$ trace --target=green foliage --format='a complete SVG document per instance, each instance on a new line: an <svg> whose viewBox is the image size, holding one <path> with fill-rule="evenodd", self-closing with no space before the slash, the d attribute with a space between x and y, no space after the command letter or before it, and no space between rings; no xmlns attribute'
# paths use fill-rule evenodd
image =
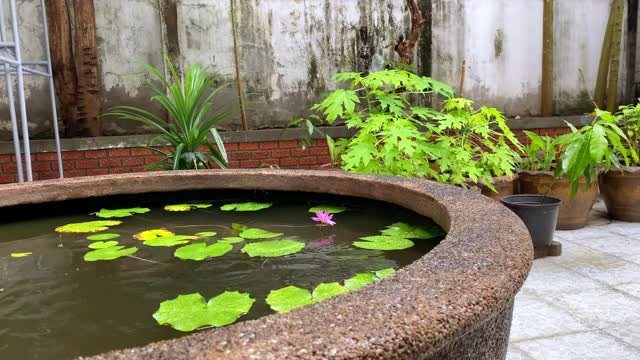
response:
<svg viewBox="0 0 640 360"><path fill-rule="evenodd" d="M116 210L102 209L96 213L96 216L102 218L119 218L132 216L135 214L142 214L146 213L151 210L147 208L130 208L128 209L114 209Z"/></svg>
<svg viewBox="0 0 640 360"><path fill-rule="evenodd" d="M88 236L87 239L93 241L100 241L111 240L117 238L121 237L120 236L119 234L103 233L104 234L97 234Z"/></svg>
<svg viewBox="0 0 640 360"><path fill-rule="evenodd" d="M213 205L209 204L176 204L172 205L168 205L164 207L164 210L172 212L184 212L189 211L193 209L202 209L209 208Z"/></svg>
<svg viewBox="0 0 640 360"><path fill-rule="evenodd" d="M314 301L318 302L345 293L350 290L339 283L335 282L333 283L322 283L317 286L314 290L312 294Z"/></svg>
<svg viewBox="0 0 640 360"><path fill-rule="evenodd" d="M159 104L170 115L170 120L164 119L143 109L131 106L117 106L105 115L114 115L120 118L140 122L161 134L153 139L150 144L171 145L171 150L166 151L153 147L148 148L161 155L162 159L150 165L148 169L181 170L209 168L211 160L222 168L228 168L228 159L222 140L213 125L225 117L225 113L212 110L212 99L231 84L221 81L221 76L213 76L208 73L209 69L198 65L189 66L182 77L178 75L169 57L165 55L165 59L171 73L171 78L166 78L161 71L148 64L143 64L155 79L160 82L160 87L147 77L141 77L145 83L155 94L150 100ZM213 138L215 145L208 139L209 134ZM203 147L209 151L201 151Z"/></svg>
<svg viewBox="0 0 640 360"><path fill-rule="evenodd" d="M103 231L107 229L112 226L120 225L123 221L107 220L103 220L101 221L94 221L68 224L63 226L58 227L54 230L57 232L64 233L89 233Z"/></svg>
<svg viewBox="0 0 640 360"><path fill-rule="evenodd" d="M240 237L225 237L227 238L220 239L218 242L222 243L233 244L242 242L246 239L244 239Z"/></svg>
<svg viewBox="0 0 640 360"><path fill-rule="evenodd" d="M151 240L156 238L169 236L174 235L175 235L173 232L166 229L153 229L149 230L146 230L133 235L134 238L143 241Z"/></svg>
<svg viewBox="0 0 640 360"><path fill-rule="evenodd" d="M220 208L223 211L234 211L243 212L258 211L264 209L269 208L274 204L270 203L265 203L248 202L244 203L239 203L229 204L225 205Z"/></svg>
<svg viewBox="0 0 640 360"><path fill-rule="evenodd" d="M297 308L314 303L312 295L308 290L293 286L289 286L281 289L271 291L267 296L266 301L274 311L281 313L290 311Z"/></svg>
<svg viewBox="0 0 640 360"><path fill-rule="evenodd" d="M444 230L436 224L432 222L427 224L423 227L413 226L402 222L398 222L390 225L380 232L385 235L386 235L411 239L429 239L437 237L444 236L445 234Z"/></svg>
<svg viewBox="0 0 640 360"><path fill-rule="evenodd" d="M335 214L343 212L347 210L346 207L341 206L325 205L320 205L310 208L308 211L312 213L320 212L321 211L325 211L332 214Z"/></svg>
<svg viewBox="0 0 640 360"><path fill-rule="evenodd" d="M245 239L264 239L277 237L283 235L283 233L276 233L260 229L254 228L244 229L239 235L239 236Z"/></svg>
<svg viewBox="0 0 640 360"><path fill-rule="evenodd" d="M367 273L360 273L344 281L344 286L350 290L355 290L365 286L376 281L378 278L374 273L371 272Z"/></svg>
<svg viewBox="0 0 640 360"><path fill-rule="evenodd" d="M104 249L116 246L119 243L116 241L105 241L107 242L101 241L96 241L96 242L89 244L88 247L92 249Z"/></svg>
<svg viewBox="0 0 640 360"><path fill-rule="evenodd" d="M556 159L559 149L554 139L548 136L541 136L529 131L525 131L525 133L530 140L530 145L523 147L523 153L525 157L521 162L519 166L522 170L537 171L552 171L554 168Z"/></svg>
<svg viewBox="0 0 640 360"><path fill-rule="evenodd" d="M620 111L617 115L619 125L627 137L627 143L632 161L631 163L636 166L640 165L640 162L637 155L640 153L640 103L636 105L629 105L620 107ZM624 158L624 156L618 152L617 156Z"/></svg>
<svg viewBox="0 0 640 360"><path fill-rule="evenodd" d="M222 256L233 249L232 245L225 243L219 242L208 246L204 243L200 243L188 245L179 248L174 252L174 256L181 259L186 260L191 260L200 261L210 257L218 257Z"/></svg>
<svg viewBox="0 0 640 360"><path fill-rule="evenodd" d="M221 327L234 323L241 316L250 311L255 299L251 298L249 294L236 292L224 292L205 303L204 298L198 293L186 295L180 295L175 299L162 302L159 309L152 315L160 325L167 324L171 325L175 329L181 331L192 331L205 326Z"/></svg>
<svg viewBox="0 0 640 360"><path fill-rule="evenodd" d="M217 232L199 232L201 233L196 233L195 236L202 237L213 237L217 235Z"/></svg>
<svg viewBox="0 0 640 360"><path fill-rule="evenodd" d="M12 253L9 255L13 258L21 258L29 256L33 254L32 252L21 252L17 253Z"/></svg>
<svg viewBox="0 0 640 360"><path fill-rule="evenodd" d="M304 243L292 240L276 240L272 241L266 241L247 244L240 250L244 253L246 253L251 257L259 256L264 257L276 257L283 256L299 252L305 247Z"/></svg>
<svg viewBox="0 0 640 360"><path fill-rule="evenodd" d="M361 239L366 241L355 241L353 245L360 248L375 250L402 250L413 247L414 243L410 240L401 237L389 236L370 236L361 238Z"/></svg>
<svg viewBox="0 0 640 360"><path fill-rule="evenodd" d="M186 244L191 240L198 239L198 236L174 235L158 237L144 241L143 244L148 246L157 247L170 247L178 245Z"/></svg>
<svg viewBox="0 0 640 360"><path fill-rule="evenodd" d="M100 249L88 252L84 256L84 260L88 262L113 260L122 257L130 255L137 252L138 248L134 247L126 248L123 246L112 246Z"/></svg>

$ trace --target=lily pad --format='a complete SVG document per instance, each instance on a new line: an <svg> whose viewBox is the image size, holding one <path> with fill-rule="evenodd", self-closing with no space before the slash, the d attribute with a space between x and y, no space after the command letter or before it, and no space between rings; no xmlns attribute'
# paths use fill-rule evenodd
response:
<svg viewBox="0 0 640 360"><path fill-rule="evenodd" d="M347 289L351 290L355 290L374 282L380 279L373 273L360 273L355 275L355 276L344 281L344 285Z"/></svg>
<svg viewBox="0 0 640 360"><path fill-rule="evenodd" d="M266 301L274 311L281 313L290 311L297 308L314 303L312 295L308 290L293 286L289 286L281 289L271 291L267 297Z"/></svg>
<svg viewBox="0 0 640 360"><path fill-rule="evenodd" d="M94 221L78 223L73 223L58 227L54 230L57 232L64 233L89 233L103 231L108 229L109 227L118 225L122 223L122 221L108 220L103 220L99 221Z"/></svg>
<svg viewBox="0 0 640 360"><path fill-rule="evenodd" d="M238 235L241 237L247 239L262 239L278 237L283 235L283 233L276 233L260 229L255 228L251 228L243 231Z"/></svg>
<svg viewBox="0 0 640 360"><path fill-rule="evenodd" d="M384 269L377 271L374 272L377 278L381 280L395 273L397 271L393 268L387 268L385 269Z"/></svg>
<svg viewBox="0 0 640 360"><path fill-rule="evenodd" d="M184 260L193 260L200 261L205 259L209 257L218 257L223 255L232 250L233 246L229 244L219 242L208 246L204 243L192 244L178 248L174 253L174 256Z"/></svg>
<svg viewBox="0 0 640 360"><path fill-rule="evenodd" d="M217 232L201 232L196 234L195 235L195 236L202 237L213 237L217 235Z"/></svg>
<svg viewBox="0 0 640 360"><path fill-rule="evenodd" d="M240 237L227 237L219 240L217 241L220 243L222 243L233 244L242 242L246 239L244 239Z"/></svg>
<svg viewBox="0 0 640 360"><path fill-rule="evenodd" d="M118 242L116 241L105 241L107 242L100 241L96 241L88 246L89 248L94 249L104 249L112 247L118 245Z"/></svg>
<svg viewBox="0 0 640 360"><path fill-rule="evenodd" d="M382 234L390 236L411 239L429 239L446 235L443 229L434 223L426 227L417 227L405 223L399 222L388 226L383 230L381 232Z"/></svg>
<svg viewBox="0 0 640 360"><path fill-rule="evenodd" d="M270 203L265 203L249 202L244 203L237 203L227 204L220 207L220 210L225 211L235 211L242 212L257 211L269 208L274 204Z"/></svg>
<svg viewBox="0 0 640 360"><path fill-rule="evenodd" d="M159 247L170 247L178 245L186 244L191 240L198 239L198 236L174 235L159 237L144 241L143 244L148 246Z"/></svg>
<svg viewBox="0 0 640 360"><path fill-rule="evenodd" d="M241 316L250 310L255 300L251 298L249 294L236 292L224 292L205 303L205 299L198 293L186 295L180 295L175 299L162 302L159 309L152 315L160 325L167 324L171 325L175 329L181 331L192 331L205 326L221 327L234 323Z"/></svg>
<svg viewBox="0 0 640 360"><path fill-rule="evenodd" d="M248 244L244 246L241 250L243 253L247 253L251 257L261 256L262 257L275 257L287 255L299 252L305 247L304 243L292 240L276 240L272 241L266 241Z"/></svg>
<svg viewBox="0 0 640 360"><path fill-rule="evenodd" d="M22 252L18 253L12 253L9 255L13 258L21 258L29 256L33 254L32 252Z"/></svg>
<svg viewBox="0 0 640 360"><path fill-rule="evenodd" d="M166 229L151 229L153 230L149 230L143 231L132 236L136 239L144 241L150 240L161 237L165 237L175 235L174 233Z"/></svg>
<svg viewBox="0 0 640 360"><path fill-rule="evenodd" d="M90 262L104 260L113 260L125 256L130 255L137 252L138 248L136 247L125 248L124 246L113 246L107 248L95 250L89 252L84 255L84 260Z"/></svg>
<svg viewBox="0 0 640 360"><path fill-rule="evenodd" d="M113 210L105 209L101 209L96 215L97 217L104 218L119 218L132 216L135 214L141 214L146 213L151 210L147 208L130 208L128 209L117 209Z"/></svg>
<svg viewBox="0 0 640 360"><path fill-rule="evenodd" d="M401 250L413 247L414 243L410 240L403 238L392 236L369 236L369 237L360 238L367 241L357 241L352 244L355 246L361 248L375 250Z"/></svg>
<svg viewBox="0 0 640 360"><path fill-rule="evenodd" d="M322 205L314 207L313 207L308 210L309 212L314 213L322 211L325 211L329 213L335 214L343 212L347 210L347 208L342 206Z"/></svg>
<svg viewBox="0 0 640 360"><path fill-rule="evenodd" d="M202 209L209 208L213 205L211 204L176 204L172 205L168 205L163 208L167 211L174 212L184 212L189 211L193 209Z"/></svg>
<svg viewBox="0 0 640 360"><path fill-rule="evenodd" d="M97 234L88 236L87 239L93 241L102 241L115 239L120 237L121 236L119 234L105 233L102 234Z"/></svg>
<svg viewBox="0 0 640 360"><path fill-rule="evenodd" d="M345 293L350 290L346 287L336 282L332 283L322 283L317 286L314 290L312 294L315 301L321 301Z"/></svg>

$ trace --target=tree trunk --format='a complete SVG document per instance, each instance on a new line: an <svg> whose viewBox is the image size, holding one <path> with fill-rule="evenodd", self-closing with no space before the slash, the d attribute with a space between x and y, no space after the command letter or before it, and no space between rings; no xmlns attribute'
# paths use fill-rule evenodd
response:
<svg viewBox="0 0 640 360"><path fill-rule="evenodd" d="M48 22L48 32L50 40L50 48L53 76L57 98L61 109L60 113L64 127L64 137L72 137L80 135L80 131L76 115L76 98L77 84L76 69L73 55L71 31L68 9L65 0L46 0L45 6L46 6Z"/></svg>
<svg viewBox="0 0 640 360"><path fill-rule="evenodd" d="M83 130L81 136L98 136L102 135L102 131L100 117L101 109L100 86L98 71L95 16L93 0L74 0L74 7L76 26L76 49L75 53L76 57L77 75L78 80L77 84L77 99L78 119Z"/></svg>
<svg viewBox="0 0 640 360"><path fill-rule="evenodd" d="M543 51L542 68L541 115L545 117L549 117L553 115L553 63L554 41L554 0L544 0L543 31Z"/></svg>
<svg viewBox="0 0 640 360"><path fill-rule="evenodd" d="M402 64L409 64L411 58L416 44L417 43L425 21L419 8L415 0L407 0L407 4L412 16L410 34L406 40L402 36L396 46L396 51L400 56Z"/></svg>
<svg viewBox="0 0 640 360"><path fill-rule="evenodd" d="M625 103L632 103L636 101L634 97L634 89L636 69L637 49L638 27L638 15L639 0L627 0L627 7L628 10L627 21L626 60Z"/></svg>
<svg viewBox="0 0 640 360"><path fill-rule="evenodd" d="M604 103L606 95L606 89L609 72L609 68L611 56L611 48L615 2L612 5L608 21L602 48L596 84L594 99L596 106L603 109L605 104Z"/></svg>
<svg viewBox="0 0 640 360"><path fill-rule="evenodd" d="M617 110L618 102L618 87L620 68L620 54L621 50L622 34L624 15L624 9L625 5L624 0L615 0L613 28L612 33L611 62L607 98L607 110L612 113Z"/></svg>

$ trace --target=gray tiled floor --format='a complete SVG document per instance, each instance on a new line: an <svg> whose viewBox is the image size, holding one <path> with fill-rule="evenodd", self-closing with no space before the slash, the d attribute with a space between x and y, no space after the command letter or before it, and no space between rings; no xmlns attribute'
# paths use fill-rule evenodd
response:
<svg viewBox="0 0 640 360"><path fill-rule="evenodd" d="M509 350L507 360L548 360L617 359L640 360L640 223L609 222L601 202L595 205L588 228L572 231L556 231L556 238L563 244L563 256L541 259L535 261L531 272L521 291L516 298Z"/></svg>

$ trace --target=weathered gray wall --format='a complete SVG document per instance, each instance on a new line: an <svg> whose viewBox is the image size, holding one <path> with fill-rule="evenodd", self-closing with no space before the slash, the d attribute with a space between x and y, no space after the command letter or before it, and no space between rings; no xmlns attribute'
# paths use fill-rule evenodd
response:
<svg viewBox="0 0 640 360"><path fill-rule="evenodd" d="M393 49L399 35L408 32L410 18L403 0L236 0L241 74L249 109L247 113L249 127L253 129L281 127L304 112L323 92L336 86L330 77L338 71L367 71L374 53L390 60L396 58ZM542 0L420 0L423 7L431 4L433 19L431 39L423 39L423 43L432 42L431 63L423 63L429 56L425 45L417 51L418 71L431 68L433 77L458 87L462 61L467 60L465 95L478 103L498 107L510 115L535 115L539 113L541 68ZM97 14L97 32L105 109L118 104L131 104L148 107L150 94L134 74L143 71L138 62L147 62L164 69L166 65L161 56L166 51L178 64L202 63L233 77L235 72L230 1L223 0L94 0ZM556 4L555 109L558 114L580 113L590 109L578 71L579 65L584 67L589 85L593 88L610 0L557 0ZM37 16L38 6L32 0L19 0L25 58L42 56L41 32ZM47 137L50 132L47 97L42 81L29 80L28 89L32 135ZM228 107L230 115L220 126L225 129L241 129L237 97L234 88L222 93L217 105ZM9 127L5 85L0 84L0 140L8 138ZM118 134L144 131L133 124L105 119L105 134Z"/></svg>

